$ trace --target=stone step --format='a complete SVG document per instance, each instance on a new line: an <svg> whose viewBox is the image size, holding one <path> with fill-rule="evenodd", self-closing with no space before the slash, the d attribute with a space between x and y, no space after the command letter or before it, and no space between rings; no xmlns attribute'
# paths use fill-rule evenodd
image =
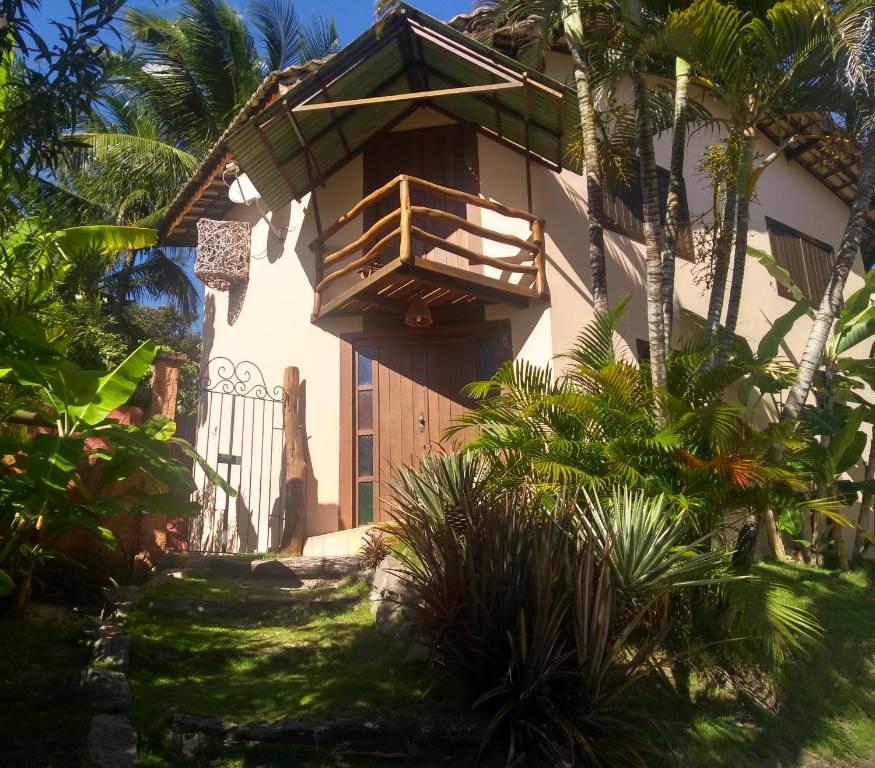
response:
<svg viewBox="0 0 875 768"><path fill-rule="evenodd" d="M90 765L94 768L135 768L137 764L137 736L129 717L122 715L101 714L92 718L88 738L88 746Z"/></svg>
<svg viewBox="0 0 875 768"><path fill-rule="evenodd" d="M278 581L289 580L318 579L337 579L346 575L359 572L360 568L358 558L354 556L320 556L318 557L297 557L277 558L254 561L251 564L251 576L256 579L262 579Z"/></svg>
<svg viewBox="0 0 875 768"><path fill-rule="evenodd" d="M171 728L176 734L199 733L232 741L257 742L278 742L326 748L345 746L364 748L397 750L401 746L430 748L439 747L444 750L473 747L480 743L480 735L476 728L470 726L417 724L414 728L410 724L366 722L347 720L305 720L289 717L272 723L228 724L216 718L174 715Z"/></svg>
<svg viewBox="0 0 875 768"><path fill-rule="evenodd" d="M160 566L160 572L185 571L209 574L232 579L243 579L250 578L280 582L290 582L299 586L303 579L336 579L359 571L359 561L356 555L330 556L277 557L266 555L262 560L244 556L223 554L193 554L169 553Z"/></svg>

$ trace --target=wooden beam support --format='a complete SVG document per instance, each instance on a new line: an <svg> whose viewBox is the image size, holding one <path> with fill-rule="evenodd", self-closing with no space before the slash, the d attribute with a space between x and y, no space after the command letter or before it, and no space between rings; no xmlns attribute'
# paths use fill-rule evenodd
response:
<svg viewBox="0 0 875 768"><path fill-rule="evenodd" d="M457 87L464 85L462 82L451 76L437 71L425 65L426 70L434 76L443 80ZM523 114L516 111L498 101L495 95L492 100L497 102L499 108L503 114L521 121L525 119ZM533 119L529 122L540 130L556 138L561 142L562 136L552 128L545 125L539 121Z"/></svg>
<svg viewBox="0 0 875 768"><path fill-rule="evenodd" d="M315 143L319 141L339 127L342 128L343 124L349 120L354 114L354 109L345 109L337 120L316 133L311 139L311 143ZM396 81L401 76L401 73L394 73L384 80L375 88L374 92L378 93ZM306 150L301 146L292 152L282 163L284 166L289 164L295 160L299 155ZM343 157L340 162L325 172L325 178L330 177L333 171L348 161L349 157ZM332 105L337 104L332 101Z"/></svg>
<svg viewBox="0 0 875 768"><path fill-rule="evenodd" d="M352 154L346 135L341 125L338 121L339 119L336 110L332 110L330 114L334 120L333 124L346 153ZM318 69L314 73L314 77L316 81L320 86L321 91L326 101L331 101L331 98L326 87L322 81Z"/></svg>
<svg viewBox="0 0 875 768"><path fill-rule="evenodd" d="M352 300L367 300L359 296L370 290L377 284L385 280L402 267L400 259L396 258L388 264L352 286L346 289L333 299L323 305L319 314L320 319L326 317Z"/></svg>
<svg viewBox="0 0 875 768"><path fill-rule="evenodd" d="M300 145L305 149L305 162L308 173L308 177L311 187L315 184L312 174L313 169L318 175L319 184L324 187L325 181L312 150L304 136L294 116L293 111L287 108L284 112L291 125Z"/></svg>
<svg viewBox="0 0 875 768"><path fill-rule="evenodd" d="M303 104L293 108L293 112L303 112L337 108L345 108L374 105L379 105L396 102L429 99L453 95L468 95L512 88L519 88L522 84L515 82L499 83L449 88L408 93L384 95L326 103L315 103Z"/></svg>
<svg viewBox="0 0 875 768"><path fill-rule="evenodd" d="M411 241L412 219L410 189L410 183L407 178L402 177L399 182L399 191L400 205L399 209L400 223L400 237L399 254L402 262L407 263L411 261L413 257Z"/></svg>
<svg viewBox="0 0 875 768"><path fill-rule="evenodd" d="M374 261L381 250L389 244L392 240L400 235L400 228L396 228L387 234L382 238L369 250L364 255L325 277L317 284L316 290L320 292L337 279L358 269Z"/></svg>
<svg viewBox="0 0 875 768"><path fill-rule="evenodd" d="M536 289L540 299L547 301L549 298L549 293L546 278L546 267L544 235L544 221L538 220L531 224L532 238L538 250L535 256L535 266L537 270L536 279Z"/></svg>
<svg viewBox="0 0 875 768"><path fill-rule="evenodd" d="M365 244L372 239L386 226L393 223L397 223L400 219L401 214L400 210L394 210L377 221L366 231L352 242L325 257L322 264L326 267L330 266L340 261L348 255L362 249Z"/></svg>
<svg viewBox="0 0 875 768"><path fill-rule="evenodd" d="M538 247L532 243L515 236L491 230L452 213L440 209L436 209L424 206L410 206L414 217L419 216L447 221L453 224L460 229L483 238L508 245L533 254L537 253Z"/></svg>
<svg viewBox="0 0 875 768"><path fill-rule="evenodd" d="M523 117L524 135L525 159L526 182L527 202L528 212L533 213L533 204L531 174L531 157L529 127L529 93L527 85L528 81L527 73L523 73L523 93L524 113Z"/></svg>
<svg viewBox="0 0 875 768"><path fill-rule="evenodd" d="M283 178L293 197L296 201L300 201L301 195L298 191L293 181L279 160L273 147L266 137L261 126L255 123L254 128L263 145L273 161L278 171Z"/></svg>
<svg viewBox="0 0 875 768"><path fill-rule="evenodd" d="M283 430L284 434L284 456L286 489L283 532L280 548L282 554L298 556L302 554L306 533L307 501L307 482L308 474L305 408L300 385L300 373L298 367L290 366L285 369L283 387L285 393Z"/></svg>
<svg viewBox="0 0 875 768"><path fill-rule="evenodd" d="M501 303L517 307L527 307L530 301L537 298L536 290L498 281L483 275L436 262L417 256L412 265L406 267L412 275L437 287L451 288L475 295L484 300L496 303Z"/></svg>
<svg viewBox="0 0 875 768"><path fill-rule="evenodd" d="M439 185L435 183L413 177L407 177L412 186L459 200L463 202L491 210L500 214L515 218L520 218L530 222L539 218L533 214L524 210L510 207L472 194Z"/></svg>
<svg viewBox="0 0 875 768"><path fill-rule="evenodd" d="M415 33L427 40L432 44L445 49L455 54L464 60L477 65L485 70L493 73L506 80L515 80L521 83L524 73L520 73L498 62L494 57L494 53L490 51L491 58L482 54L473 52L452 40L438 36L411 18L409 22ZM555 97L559 96L560 92L533 79L532 85L545 93Z"/></svg>
<svg viewBox="0 0 875 768"><path fill-rule="evenodd" d="M311 250L315 250L319 244L327 242L332 237L344 226L363 212L364 208L375 203L393 191L396 185L400 182L401 176L398 176L377 189L369 193L357 203L353 207L350 211L343 215L310 244Z"/></svg>
<svg viewBox="0 0 875 768"><path fill-rule="evenodd" d="M466 259L470 262L478 263L504 271L536 275L537 271L535 266L523 264L515 264L474 252L460 245L451 242L416 227L411 227L412 233L416 238L433 246L456 254ZM427 260L427 257L419 257Z"/></svg>

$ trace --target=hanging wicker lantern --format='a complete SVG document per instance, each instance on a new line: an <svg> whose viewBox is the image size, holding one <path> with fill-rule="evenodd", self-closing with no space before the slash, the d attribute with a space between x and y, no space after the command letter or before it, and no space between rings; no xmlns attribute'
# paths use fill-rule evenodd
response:
<svg viewBox="0 0 875 768"><path fill-rule="evenodd" d="M247 222L214 220L202 218L197 221L198 236L194 272L206 285L217 290L228 290L232 284L244 282L248 279L251 244L251 230Z"/></svg>

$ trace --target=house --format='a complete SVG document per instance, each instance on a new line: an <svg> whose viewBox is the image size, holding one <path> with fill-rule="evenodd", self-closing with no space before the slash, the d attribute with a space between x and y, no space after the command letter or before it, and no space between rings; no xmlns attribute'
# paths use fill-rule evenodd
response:
<svg viewBox="0 0 875 768"><path fill-rule="evenodd" d="M247 551L300 547L312 554L355 550L361 526L386 519L390 473L438 444L446 427L468 405L459 390L468 381L488 377L504 359L525 359L542 366L570 347L579 329L593 316L588 262L585 180L567 159L578 118L569 57L559 50L548 53L546 74L539 73L406 5L377 29L371 29L330 59L270 74L169 209L161 235L168 245L197 246L200 271L207 281L203 328L204 373L196 447L240 493L232 499L199 474L204 513L191 527L192 549ZM854 184L853 170L826 168L814 146L797 146L763 176L751 217L750 244L774 253L814 298L822 293L833 247L841 237ZM609 199L608 280L611 300L638 293L624 319L623 335L633 354L647 354L640 199L632 188ZM756 341L790 305L765 269L751 259L738 331ZM695 164L714 134L691 135L687 171L688 208L694 215L711 205ZM678 265L677 304L704 315L708 299L691 260ZM799 352L808 331L800 324L788 338L787 353ZM660 138L656 161L667 167L671 140ZM859 259L848 288L859 286L864 267ZM768 126L757 152L774 150Z"/></svg>

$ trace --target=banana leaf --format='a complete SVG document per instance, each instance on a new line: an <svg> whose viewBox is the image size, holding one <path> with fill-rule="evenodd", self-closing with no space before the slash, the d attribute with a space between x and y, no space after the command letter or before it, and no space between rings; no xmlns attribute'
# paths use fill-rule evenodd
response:
<svg viewBox="0 0 875 768"><path fill-rule="evenodd" d="M157 230L147 228L111 225L90 225L88 226L71 227L53 232L56 242L67 255L90 253L105 255L124 250L136 250L157 245Z"/></svg>

